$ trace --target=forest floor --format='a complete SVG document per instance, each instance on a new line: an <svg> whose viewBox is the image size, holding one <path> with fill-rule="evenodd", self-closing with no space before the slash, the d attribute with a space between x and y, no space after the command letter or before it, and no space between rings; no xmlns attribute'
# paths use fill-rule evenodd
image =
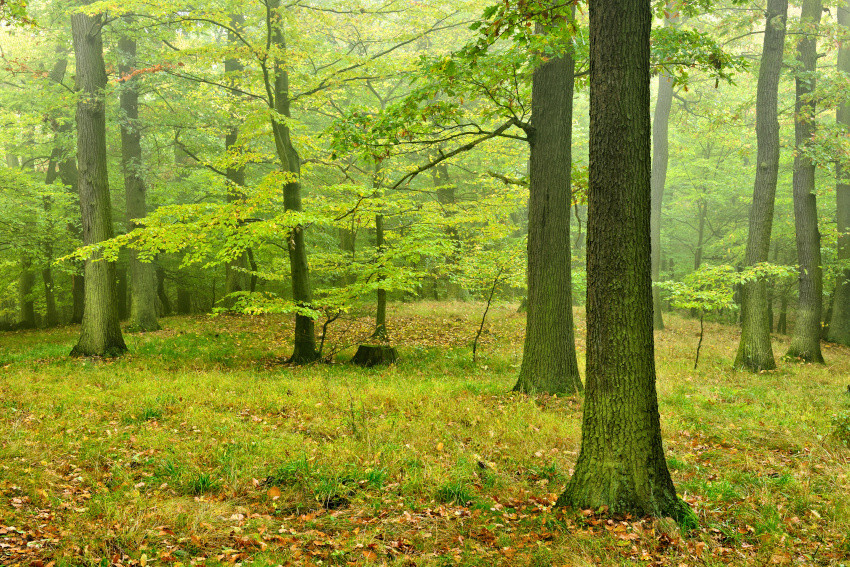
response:
<svg viewBox="0 0 850 567"><path fill-rule="evenodd" d="M754 375L730 369L739 331L729 326L708 323L698 370L692 370L699 322L668 314L668 328L656 334L660 407L668 464L678 490L699 516L699 528L684 534L672 521L635 518L606 519L592 510L561 510L552 505L572 471L580 441L581 398L511 394L521 357L524 316L508 305L492 309L475 364L470 350L483 306L474 303L390 305L390 334L401 355L397 365L365 370L341 362L294 368L282 363L289 352L290 321L277 317L179 317L163 319L163 331L125 336L131 353L117 360L67 359L78 328L0 334L0 564L39 567L82 565L164 566L213 565L667 565L850 565L850 349L825 345L826 367L779 360L779 370ZM333 323L325 349L349 360L359 337L369 335L370 323L366 317ZM579 358L584 356L584 316L577 310ZM774 338L777 356L787 350L787 337Z"/></svg>

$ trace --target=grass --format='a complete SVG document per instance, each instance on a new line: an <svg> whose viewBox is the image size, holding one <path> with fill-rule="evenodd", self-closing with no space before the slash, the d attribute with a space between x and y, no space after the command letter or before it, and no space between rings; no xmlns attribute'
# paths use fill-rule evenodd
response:
<svg viewBox="0 0 850 567"><path fill-rule="evenodd" d="M524 317L507 304L490 311L477 365L471 362L470 344L477 328L481 305L422 303L392 306L390 331L402 358L391 368L358 369L342 363L370 328L368 318L343 320L332 327L327 348L336 352L336 362L300 368L280 364L290 351L291 322L278 317L181 317L164 319L164 331L126 336L132 353L117 360L67 359L77 328L0 334L0 564L73 566L80 565L361 565L850 565L849 395L850 349L826 345L827 367L779 361L779 370L755 375L730 370L738 335L734 328L708 323L700 368L691 369L697 321L669 315L667 329L656 334L659 398L669 468L679 491L697 513L699 528L687 534L664 520L606 519L590 511L564 511L551 506L571 474L580 442L581 399L563 397L510 394L520 363ZM584 318L580 308L576 314L578 344L583 352ZM784 337L775 338L777 356L788 347Z"/></svg>

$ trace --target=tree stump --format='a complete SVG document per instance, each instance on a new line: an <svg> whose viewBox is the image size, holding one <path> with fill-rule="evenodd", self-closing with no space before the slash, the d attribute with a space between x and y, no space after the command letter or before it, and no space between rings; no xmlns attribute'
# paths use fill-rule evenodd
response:
<svg viewBox="0 0 850 567"><path fill-rule="evenodd" d="M383 364L392 364L397 360L398 356L396 349L393 347L385 345L360 345L351 362L356 365L367 367L371 367Z"/></svg>

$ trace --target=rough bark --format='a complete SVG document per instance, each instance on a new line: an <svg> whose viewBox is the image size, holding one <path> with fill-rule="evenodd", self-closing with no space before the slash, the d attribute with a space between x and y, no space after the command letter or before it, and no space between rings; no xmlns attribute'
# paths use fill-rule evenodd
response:
<svg viewBox="0 0 850 567"><path fill-rule="evenodd" d="M143 177L141 135L139 124L138 101L139 97L137 79L130 76L136 68L136 40L126 36L119 39L119 50L120 54L119 73L123 81L119 96L121 112L121 151L126 201L126 220L128 233L139 227L135 220L144 218L147 212L146 195L146 185ZM130 249L129 255L130 303L130 328L137 331L154 331L159 329L156 310L157 291L156 266L153 262L140 261L137 251Z"/></svg>
<svg viewBox="0 0 850 567"><path fill-rule="evenodd" d="M682 520L689 516L687 506L678 499L666 463L662 445L655 379L650 253L650 113L649 34L652 20L649 0L591 0L589 7L590 23L590 97L588 234L587 371L581 447L574 473L557 503L585 509L606 506L612 514L670 516Z"/></svg>
<svg viewBox="0 0 850 567"><path fill-rule="evenodd" d="M749 230L745 258L746 265L751 266L768 260L779 162L779 125L777 113L778 86L782 63L788 4L788 0L768 0L766 15L766 27L757 88L756 105L757 167L749 219ZM774 369L775 364L769 330L767 302L767 281L762 279L742 285L742 332L734 367L754 371Z"/></svg>
<svg viewBox="0 0 850 567"><path fill-rule="evenodd" d="M290 129L286 120L277 120L273 113L271 122L276 150L282 170L291 177L284 187L284 207L286 211L302 212L300 170L301 160L291 140ZM293 300L298 307L311 307L312 297L304 227L300 225L292 228L289 237L288 247L291 275ZM277 57L273 63L273 68L266 83L269 107L278 115L290 119L289 77L283 61ZM313 318L308 315L297 313L295 317L294 350L290 359L292 363L301 364L317 360L319 356L316 346L315 325ZM278 54L286 53L286 45L282 26L280 10L280 0L269 0L267 16L270 43L278 50Z"/></svg>
<svg viewBox="0 0 850 567"><path fill-rule="evenodd" d="M797 46L797 62L795 120L795 139L797 151L795 156L793 178L793 194L797 248L799 267L799 299L797 315L787 356L807 362L824 363L820 345L822 333L823 285L820 238L815 188L815 165L805 153L808 142L815 134L815 102L812 97L815 87L815 76L817 56L817 40L813 29L809 28L807 34L802 36ZM801 19L804 26L819 26L822 12L822 0L803 0Z"/></svg>
<svg viewBox="0 0 850 567"><path fill-rule="evenodd" d="M84 245L89 245L113 238L111 208L107 172L106 133L104 91L107 81L104 64L101 31L104 17L76 13L71 17L76 66L77 89L81 92L76 111L77 133L77 153L79 176L79 194ZM100 261L97 253L85 262L85 303L80 338L70 354L81 356L113 356L127 351L119 325L115 294L115 266L113 262Z"/></svg>
<svg viewBox="0 0 850 567"><path fill-rule="evenodd" d="M395 363L398 358L398 354L395 348L385 345L360 345L351 362L356 365L366 367L372 367L378 365L390 364Z"/></svg>
<svg viewBox="0 0 850 567"><path fill-rule="evenodd" d="M564 55L544 62L534 71L532 83L532 117L528 137L530 147L527 264L527 320L521 368L514 391L530 393L576 393L582 390L575 349L572 298L570 235L571 193L571 149L574 73L575 62L570 55Z"/></svg>
<svg viewBox="0 0 850 567"><path fill-rule="evenodd" d="M829 328L828 340L850 346L850 268L843 268L837 279ZM850 262L850 181L850 170L839 162L837 169L836 198L836 212L838 236L838 261ZM838 54L838 70L850 76L850 42L844 42ZM850 104L845 100L839 104L836 115L837 124L850 131ZM844 29L845 33L850 31L850 0L838 8L838 22Z"/></svg>

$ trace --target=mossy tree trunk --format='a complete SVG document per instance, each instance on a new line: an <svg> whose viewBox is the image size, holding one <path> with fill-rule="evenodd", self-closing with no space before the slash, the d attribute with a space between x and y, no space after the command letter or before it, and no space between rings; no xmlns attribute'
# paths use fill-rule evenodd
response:
<svg viewBox="0 0 850 567"><path fill-rule="evenodd" d="M77 133L77 153L79 176L79 195L84 245L90 245L113 238L112 217L107 172L106 133L104 92L107 82L103 56L101 31L104 16L75 13L71 17L76 66L77 89L81 92L76 111ZM85 262L85 303L80 338L70 354L84 356L111 356L127 351L119 324L115 293L115 263L99 261L97 254Z"/></svg>
<svg viewBox="0 0 850 567"><path fill-rule="evenodd" d="M793 193L799 272L799 303L791 342L787 356L809 362L824 363L820 345L822 333L823 285L820 238L815 187L815 165L806 154L806 146L815 134L815 102L812 97L815 89L815 78L817 55L817 39L813 29L808 26L819 26L822 12L822 0L804 0L800 19L808 32L798 41L797 54L795 137L797 150L794 161L793 184Z"/></svg>
<svg viewBox="0 0 850 567"><path fill-rule="evenodd" d="M590 107L588 233L587 371L581 448L574 472L557 504L581 508L608 507L608 513L684 517L688 509L678 498L666 465L662 443L655 380L650 251L651 184L650 179L650 107L649 36L652 17L649 0L590 1Z"/></svg>
<svg viewBox="0 0 850 567"><path fill-rule="evenodd" d="M766 15L766 27L756 97L757 167L749 219L749 230L745 258L746 265L751 266L768 260L779 162L778 84L781 72L788 5L788 0L768 0ZM743 284L741 289L742 309L742 331L734 367L754 371L774 369L775 364L769 330L767 302L768 282L761 279Z"/></svg>
<svg viewBox="0 0 850 567"><path fill-rule="evenodd" d="M532 85L532 115L530 127L527 131L530 149L529 176L527 299L527 320L521 368L514 391L529 393L576 393L582 390L575 349L572 298L570 235L571 193L571 153L574 69L575 63L571 56L563 55L544 62L534 71ZM546 29L539 25L536 33L545 33Z"/></svg>
<svg viewBox="0 0 850 567"><path fill-rule="evenodd" d="M266 80L268 103L273 113L271 122L277 154L282 168L291 177L284 187L284 210L298 212L302 211L300 168L301 160L293 144L287 119L291 117L290 107L289 78L282 56L286 53L286 45L284 36L280 0L268 0L267 23L270 43L277 54L273 62L273 66ZM288 247L294 303L301 307L311 307L312 297L304 227L299 225L291 229ZM294 349L290 361L297 364L309 363L318 359L319 355L316 343L314 318L298 312L295 317ZM274 115L283 116L283 120L276 119Z"/></svg>
<svg viewBox="0 0 850 567"><path fill-rule="evenodd" d="M841 270L837 279L829 328L828 340L850 346L850 267ZM836 202L836 212L838 236L838 259L846 262L850 261L850 180L850 170L839 163L837 167ZM844 42L838 53L838 70L850 76L850 42ZM837 123L846 130L850 130L850 104L845 100L839 104L836 115ZM838 7L838 22L845 33L850 32L850 0Z"/></svg>
<svg viewBox="0 0 850 567"><path fill-rule="evenodd" d="M119 38L119 73L122 78L122 84L119 97L121 112L122 165L126 200L127 231L132 231L138 227L135 219L142 219L147 215L146 187L143 175L141 136L139 121L138 102L138 80L130 75L136 70L136 40L127 36ZM156 312L157 290L156 267L154 263L140 260L137 250L129 250L130 303L130 328L139 331L154 331L160 329Z"/></svg>

